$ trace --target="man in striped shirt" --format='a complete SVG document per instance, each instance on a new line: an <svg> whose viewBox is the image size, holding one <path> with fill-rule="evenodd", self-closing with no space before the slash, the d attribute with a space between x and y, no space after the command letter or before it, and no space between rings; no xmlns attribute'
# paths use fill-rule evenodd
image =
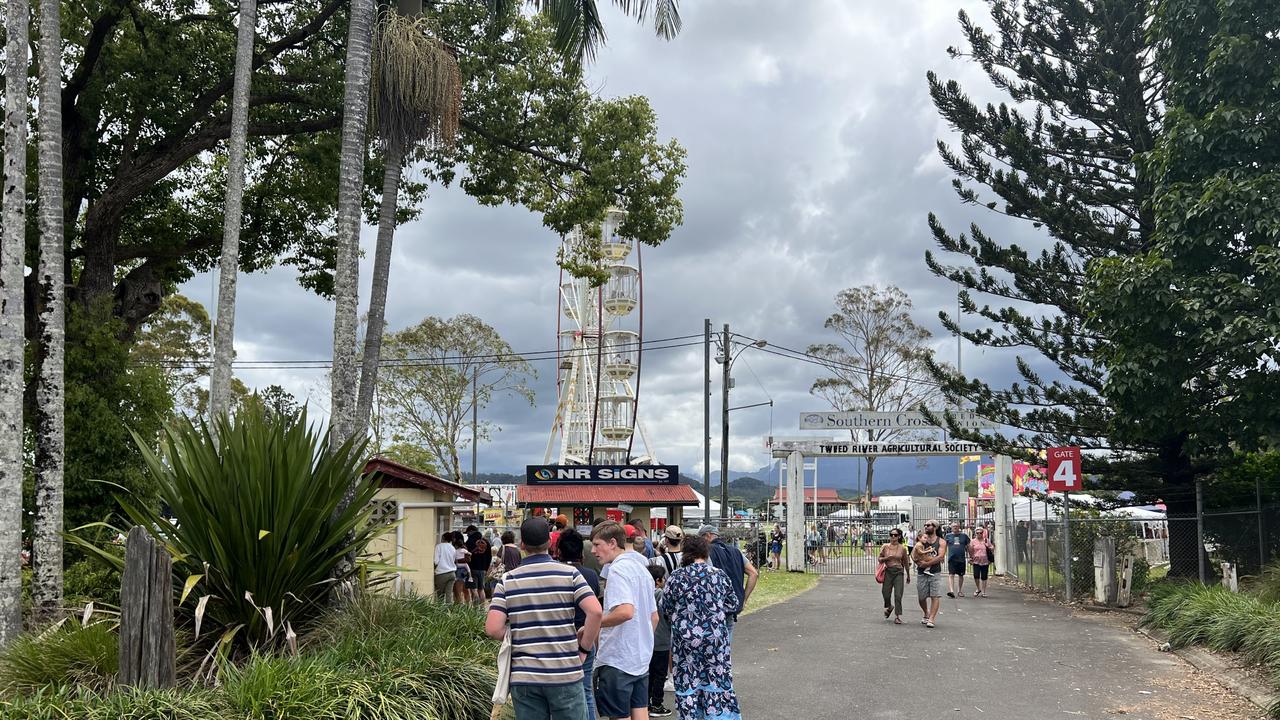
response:
<svg viewBox="0 0 1280 720"><path fill-rule="evenodd" d="M550 529L544 518L534 517L521 524L521 545L526 555L519 567L507 573L496 585L485 628L490 637L502 639L510 627L512 643L510 685L517 720L585 720L587 716L582 680L582 664L598 636L602 615L601 604L576 568L555 561L547 554L550 544ZM575 611L579 607L587 615L582 630L575 631Z"/></svg>

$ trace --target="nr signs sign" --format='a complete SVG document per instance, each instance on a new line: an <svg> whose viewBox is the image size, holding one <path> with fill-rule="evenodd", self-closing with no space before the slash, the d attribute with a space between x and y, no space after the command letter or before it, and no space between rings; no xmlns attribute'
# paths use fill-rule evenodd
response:
<svg viewBox="0 0 1280 720"><path fill-rule="evenodd" d="M1047 449L1048 472L1049 476L1048 487L1050 491L1063 492L1079 491L1082 486L1081 463L1081 451L1079 447L1057 447Z"/></svg>

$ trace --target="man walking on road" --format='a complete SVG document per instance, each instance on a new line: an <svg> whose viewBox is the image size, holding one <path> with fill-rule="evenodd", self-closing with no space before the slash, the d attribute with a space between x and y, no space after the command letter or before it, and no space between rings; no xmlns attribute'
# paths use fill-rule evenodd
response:
<svg viewBox="0 0 1280 720"><path fill-rule="evenodd" d="M510 685L517 720L585 720L587 712L582 682L582 665L599 632L602 613L600 603L580 572L574 567L556 562L549 556L550 528L544 518L534 517L521 524L522 545L527 555L518 567L507 572L496 584L485 626L486 635L500 641L510 627L512 645ZM575 612L579 608L585 616L581 630L575 632Z"/></svg>
<svg viewBox="0 0 1280 720"><path fill-rule="evenodd" d="M942 586L941 565L945 556L943 552L944 543L938 532L938 524L931 520L925 523L922 531L917 538L911 557L917 568L917 586L919 603L923 614L922 623L930 628L934 628L941 605Z"/></svg>
<svg viewBox="0 0 1280 720"><path fill-rule="evenodd" d="M608 565L609 571L605 589L605 611L596 658L595 697L599 718L648 720L649 696L648 671L653 652L655 629L658 623L654 580L648 569L648 561L643 555L627 548L627 537L623 526L611 521L597 526L591 534L592 552L603 565Z"/></svg>
<svg viewBox="0 0 1280 720"><path fill-rule="evenodd" d="M699 528L698 534L706 539L710 545L710 561L712 566L719 569L727 574L734 591L739 601L739 613L743 610L758 581L759 572L742 551L723 542L719 537L717 526L706 524ZM726 617L728 638L731 646L738 613Z"/></svg>
<svg viewBox="0 0 1280 720"><path fill-rule="evenodd" d="M946 536L948 573L947 584L948 588L947 596L952 598L959 597L964 597L962 590L966 572L966 566L967 550L971 540L969 536L961 530L961 524L957 521L953 521L950 533Z"/></svg>

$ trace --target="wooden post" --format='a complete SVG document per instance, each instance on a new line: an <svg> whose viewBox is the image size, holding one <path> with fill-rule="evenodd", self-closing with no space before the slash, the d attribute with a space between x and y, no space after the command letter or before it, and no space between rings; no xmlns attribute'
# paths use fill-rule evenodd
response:
<svg viewBox="0 0 1280 720"><path fill-rule="evenodd" d="M1237 569L1235 563L1221 562L1222 578L1221 584L1232 592L1238 592L1238 586Z"/></svg>
<svg viewBox="0 0 1280 720"><path fill-rule="evenodd" d="M1095 538L1094 545L1094 598L1096 602L1110 606L1115 600L1115 539L1107 537Z"/></svg>
<svg viewBox="0 0 1280 720"><path fill-rule="evenodd" d="M1117 606L1122 607L1129 607L1132 602L1132 586L1133 572L1136 561L1135 556L1129 555L1122 558L1120 581L1117 596Z"/></svg>
<svg viewBox="0 0 1280 720"><path fill-rule="evenodd" d="M136 526L129 532L126 544L125 567L122 579L120 606L119 681L122 685L144 688L162 688L175 686L175 647L173 617L173 587L171 558L166 550L155 541L143 527Z"/></svg>

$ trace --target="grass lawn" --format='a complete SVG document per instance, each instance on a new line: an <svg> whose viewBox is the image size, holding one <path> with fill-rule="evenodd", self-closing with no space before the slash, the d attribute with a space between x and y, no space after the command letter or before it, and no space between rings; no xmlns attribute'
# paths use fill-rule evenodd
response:
<svg viewBox="0 0 1280 720"><path fill-rule="evenodd" d="M815 574L762 570L756 587L742 615L746 615L772 605L782 602L810 589L817 584L819 576Z"/></svg>

